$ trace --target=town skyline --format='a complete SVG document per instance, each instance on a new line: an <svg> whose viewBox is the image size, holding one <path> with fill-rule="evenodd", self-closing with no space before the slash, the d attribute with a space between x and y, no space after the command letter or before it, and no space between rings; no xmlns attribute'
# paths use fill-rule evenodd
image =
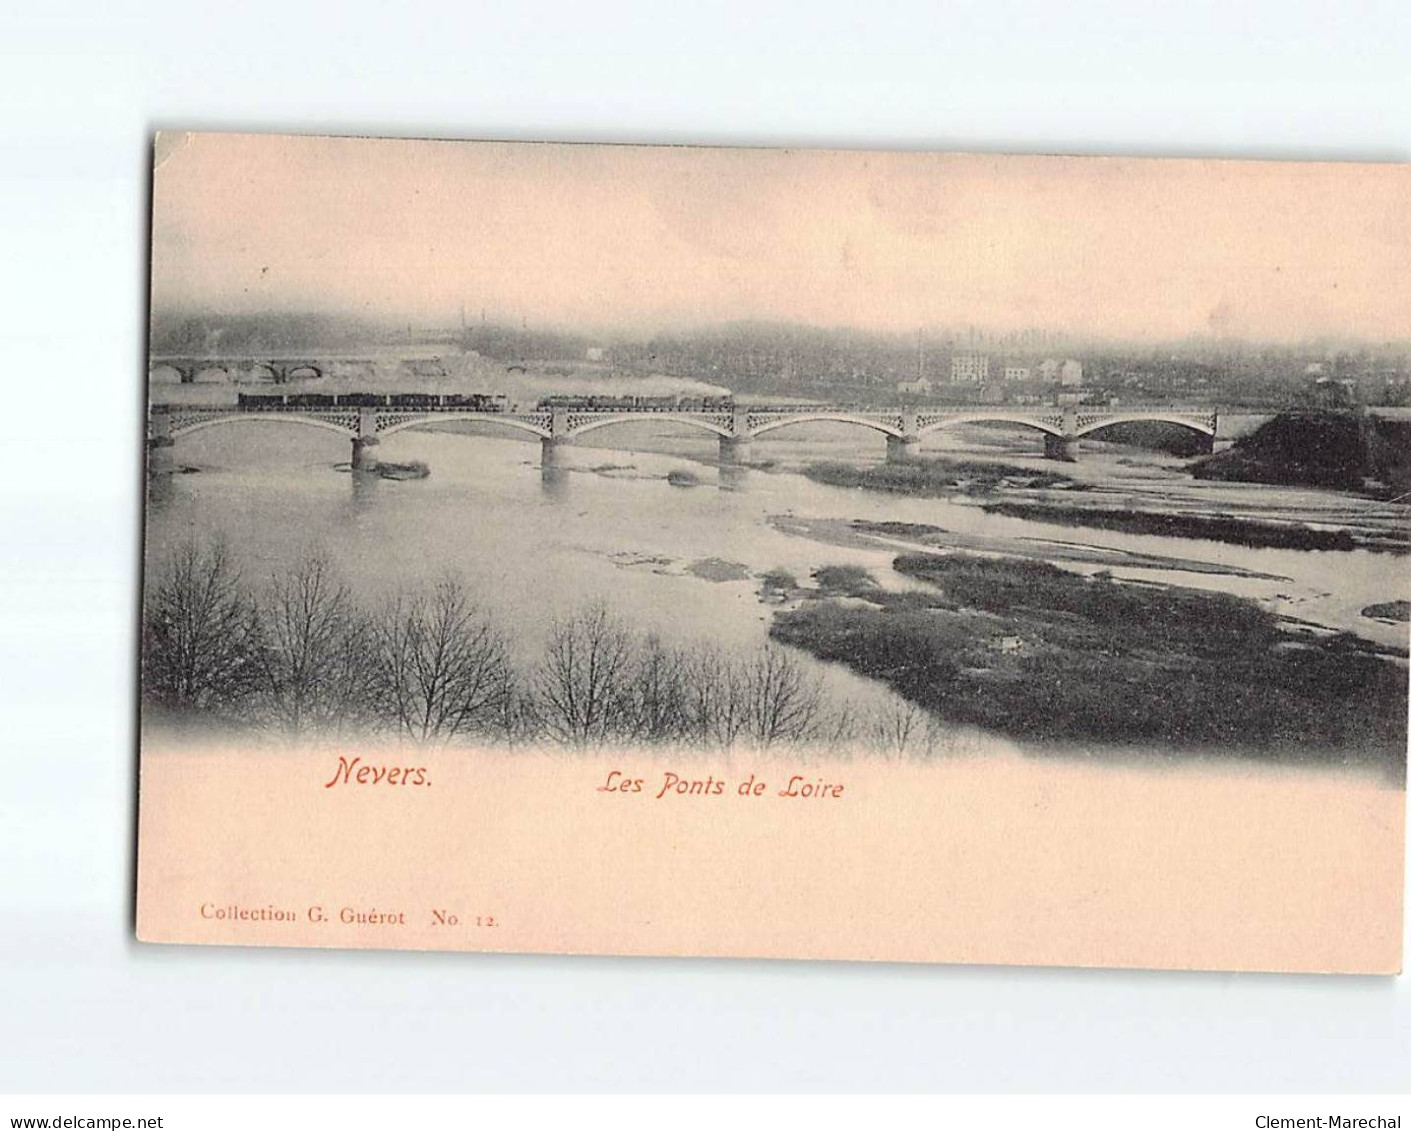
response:
<svg viewBox="0 0 1411 1131"><path fill-rule="evenodd" d="M1411 352L1411 332L1386 338L1346 333L1311 333L1297 337L1264 337L1196 331L1149 337L1106 335L1059 328L1024 326L1005 328L968 324L942 324L889 328L749 318L693 322L666 322L651 325L607 324L588 320L573 322L468 307L463 323L458 309L417 319L372 311L307 308L235 310L186 304L151 307L153 333L159 337L181 323L233 328L306 322L322 333L405 335L409 327L417 342L464 333L467 341L483 330L540 334L551 337L592 339L605 347L620 343L640 343L663 337L714 336L732 332L824 337L893 343L920 341L926 348L1030 352L1051 349L1127 349L1224 350L1246 348L1299 352L1322 349Z"/></svg>

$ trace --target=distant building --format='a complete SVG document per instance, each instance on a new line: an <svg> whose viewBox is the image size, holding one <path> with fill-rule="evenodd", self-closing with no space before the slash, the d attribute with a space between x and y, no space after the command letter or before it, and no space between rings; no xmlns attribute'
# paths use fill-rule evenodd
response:
<svg viewBox="0 0 1411 1131"><path fill-rule="evenodd" d="M897 392L905 394L926 394L931 391L932 385L929 379L923 376L912 380L904 380L897 383Z"/></svg>
<svg viewBox="0 0 1411 1131"><path fill-rule="evenodd" d="M1359 400L1356 381L1349 379L1338 379L1320 375L1312 382L1311 391L1315 402L1321 406L1335 408L1355 405Z"/></svg>
<svg viewBox="0 0 1411 1131"><path fill-rule="evenodd" d="M1081 362L1071 359L1064 360L1049 358L1041 362L1038 367L1038 376L1042 381L1058 383L1068 387L1079 387L1083 382L1083 367Z"/></svg>
<svg viewBox="0 0 1411 1131"><path fill-rule="evenodd" d="M600 362L606 359L607 353L607 348L599 346L592 346L585 349L585 360L593 362Z"/></svg>
<svg viewBox="0 0 1411 1131"><path fill-rule="evenodd" d="M1032 369L1027 366L1012 365L1004 367L1003 374L1004 381L1026 381L1030 379L1032 375Z"/></svg>
<svg viewBox="0 0 1411 1131"><path fill-rule="evenodd" d="M987 355L977 354L955 354L951 360L951 382L956 383L979 383L988 380L990 359Z"/></svg>
<svg viewBox="0 0 1411 1131"><path fill-rule="evenodd" d="M1399 374L1391 374L1386 377L1384 387L1384 403L1390 405L1404 405L1411 397L1411 377Z"/></svg>

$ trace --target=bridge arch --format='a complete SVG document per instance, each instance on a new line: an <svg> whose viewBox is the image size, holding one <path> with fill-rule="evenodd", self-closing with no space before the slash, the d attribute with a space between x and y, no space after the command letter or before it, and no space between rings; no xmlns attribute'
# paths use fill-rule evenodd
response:
<svg viewBox="0 0 1411 1131"><path fill-rule="evenodd" d="M167 435L173 440L214 427L239 423L280 423L301 425L333 432L346 439L356 439L358 435L356 428L350 428L330 420L284 412L270 413L224 413L203 418L184 424L175 424Z"/></svg>
<svg viewBox="0 0 1411 1131"><path fill-rule="evenodd" d="M312 374L312 379L322 379L325 375L324 369L314 363L294 363L287 366L285 370L286 379L295 380L297 375L306 374Z"/></svg>
<svg viewBox="0 0 1411 1131"><path fill-rule="evenodd" d="M182 362L175 360L157 360L149 363L148 371L149 379L156 383L168 384L175 383L188 383L187 368ZM158 380L158 374L167 373L175 375L176 381L166 380Z"/></svg>
<svg viewBox="0 0 1411 1131"><path fill-rule="evenodd" d="M784 428L798 425L823 422L845 423L867 428L893 437L902 438L905 434L900 428L882 421L846 413L814 412L805 414L793 414L770 420L752 429L749 434L751 438Z"/></svg>
<svg viewBox="0 0 1411 1131"><path fill-rule="evenodd" d="M429 424L453 420L469 420L477 422L498 425L529 433L541 438L551 438L550 429L510 416L484 412L469 411L462 413L450 411L441 412L421 414L398 422L378 431L377 436L382 437Z"/></svg>
<svg viewBox="0 0 1411 1131"><path fill-rule="evenodd" d="M610 426L644 421L656 423L671 423L684 424L713 434L719 437L731 438L733 434L727 426L700 418L665 412L626 412L599 420L593 420L568 430L565 437L573 438Z"/></svg>
<svg viewBox="0 0 1411 1131"><path fill-rule="evenodd" d="M1074 433L1075 437L1088 436L1114 425L1126 423L1147 422L1165 423L1182 427L1207 437L1213 437L1216 433L1216 422L1196 419L1191 417L1159 412L1142 412L1124 413L1118 412L1086 425L1080 425Z"/></svg>
<svg viewBox="0 0 1411 1131"><path fill-rule="evenodd" d="M917 436L925 436L959 424L974 423L1001 423L1018 425L1050 435L1059 436L1063 434L1061 428L1037 416L1024 414L977 410L973 412L960 412L943 418L918 428Z"/></svg>
<svg viewBox="0 0 1411 1131"><path fill-rule="evenodd" d="M235 375L231 367L222 362L215 361L199 362L190 363L190 382L196 384L227 383L232 381ZM213 381L210 376L218 373L222 375L218 381Z"/></svg>

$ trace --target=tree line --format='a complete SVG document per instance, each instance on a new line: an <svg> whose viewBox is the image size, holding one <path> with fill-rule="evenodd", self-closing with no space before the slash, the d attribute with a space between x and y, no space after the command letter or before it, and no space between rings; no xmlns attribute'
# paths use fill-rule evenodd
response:
<svg viewBox="0 0 1411 1131"><path fill-rule="evenodd" d="M805 745L858 745L902 754L934 747L939 734L930 715L903 701L867 714L827 700L820 678L794 652L774 643L732 653L706 642L678 646L636 630L599 601L553 620L537 656L518 663L504 629L457 575L396 591L371 608L358 602L325 555L310 551L260 584L249 582L223 540L184 542L152 571L143 602L142 685L145 702L162 716L272 734L291 740L333 737L384 737L417 744L538 744L580 748L609 745L763 749Z"/></svg>

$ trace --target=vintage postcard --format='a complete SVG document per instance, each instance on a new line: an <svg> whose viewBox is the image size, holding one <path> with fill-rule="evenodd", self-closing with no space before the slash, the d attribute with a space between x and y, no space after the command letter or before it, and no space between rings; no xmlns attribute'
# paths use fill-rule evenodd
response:
<svg viewBox="0 0 1411 1131"><path fill-rule="evenodd" d="M148 380L137 935L147 942L1382 973L1401 969L1411 524L1411 176L1395 165L497 143L166 133L155 138Z"/></svg>

